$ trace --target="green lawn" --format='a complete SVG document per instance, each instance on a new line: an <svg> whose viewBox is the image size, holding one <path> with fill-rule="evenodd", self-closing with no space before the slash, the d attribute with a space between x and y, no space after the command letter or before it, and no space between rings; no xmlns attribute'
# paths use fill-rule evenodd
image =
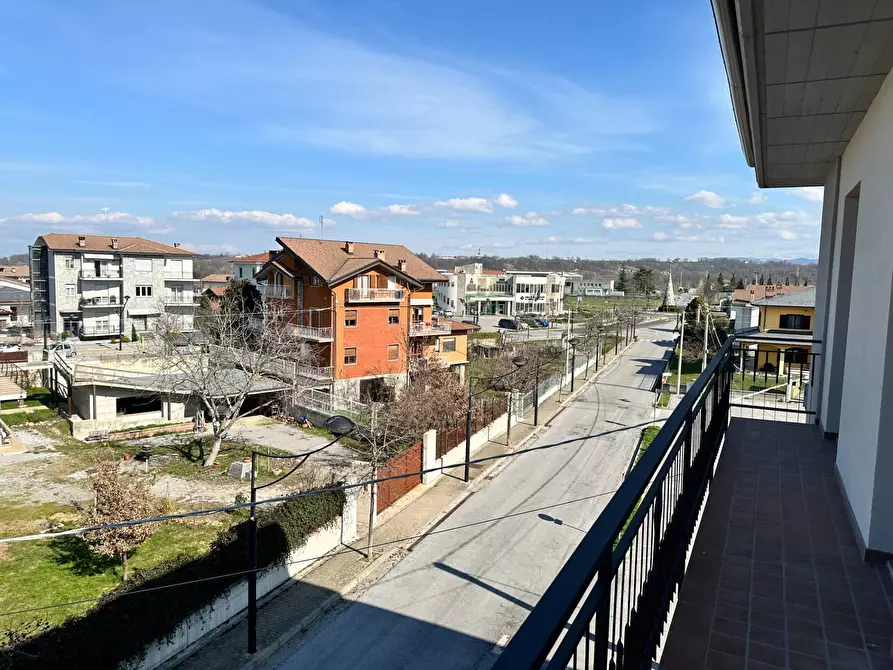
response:
<svg viewBox="0 0 893 670"><path fill-rule="evenodd" d="M650 425L642 429L641 434L641 438L638 451L633 464L635 466L648 449L659 432L661 427L656 425ZM626 522L623 528L615 540L614 545L615 548L626 531L632 519L635 515L639 507L638 502Z"/></svg>
<svg viewBox="0 0 893 670"><path fill-rule="evenodd" d="M657 406L661 408L666 408L669 406L670 398L670 394L666 393L661 393L661 394L658 400Z"/></svg>
<svg viewBox="0 0 893 670"><path fill-rule="evenodd" d="M32 387L29 391L24 403L25 407L38 407L42 406L51 407L51 394L48 389L41 387ZM19 408L18 401L14 400L0 402L0 410L13 409Z"/></svg>
<svg viewBox="0 0 893 670"><path fill-rule="evenodd" d="M117 586L121 580L120 566L117 561L95 556L81 538L68 537L51 540L40 540L7 545L0 557L0 611L10 611L28 607L39 607L82 599L95 598ZM206 552L223 525L219 521L215 523L168 523L160 527L150 539L134 552L129 561L131 570L151 568L160 562L181 555L199 556ZM44 617L51 625L59 624L69 616L85 613L92 605L92 601L80 604L50 609L41 612L7 616L0 623L0 627L7 628L23 621Z"/></svg>
<svg viewBox="0 0 893 670"><path fill-rule="evenodd" d="M4 422L11 428L27 423L45 422L57 417L55 410L46 408L28 412L19 412L7 414L0 416Z"/></svg>

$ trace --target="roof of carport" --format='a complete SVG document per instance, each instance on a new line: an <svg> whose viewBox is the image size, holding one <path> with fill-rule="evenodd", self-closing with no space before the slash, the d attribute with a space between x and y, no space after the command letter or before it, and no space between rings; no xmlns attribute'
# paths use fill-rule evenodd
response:
<svg viewBox="0 0 893 670"><path fill-rule="evenodd" d="M760 187L822 186L836 159L841 156L893 65L893 0L713 0L713 7L742 147L749 165L755 168Z"/></svg>

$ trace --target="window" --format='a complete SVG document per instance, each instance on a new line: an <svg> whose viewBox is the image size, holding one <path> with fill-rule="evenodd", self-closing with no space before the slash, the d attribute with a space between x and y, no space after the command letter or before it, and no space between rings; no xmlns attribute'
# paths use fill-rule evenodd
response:
<svg viewBox="0 0 893 670"><path fill-rule="evenodd" d="M442 338L442 352L456 352L456 338L453 337L449 338Z"/></svg>
<svg viewBox="0 0 893 670"><path fill-rule="evenodd" d="M810 316L804 315L781 315L779 321L779 328L784 329L809 330L811 320Z"/></svg>
<svg viewBox="0 0 893 670"><path fill-rule="evenodd" d="M243 267L239 267L239 276L240 280L244 276L243 273L244 268Z"/></svg>
<svg viewBox="0 0 893 670"><path fill-rule="evenodd" d="M356 327L358 319L358 314L357 310L345 310L345 327Z"/></svg>
<svg viewBox="0 0 893 670"><path fill-rule="evenodd" d="M76 286L73 284L65 284L65 297L76 297Z"/></svg>
<svg viewBox="0 0 893 670"><path fill-rule="evenodd" d="M395 361L399 360L400 356L399 348L399 344L392 344L388 346L388 361Z"/></svg>
<svg viewBox="0 0 893 670"><path fill-rule="evenodd" d="M356 347L349 347L344 349L344 365L355 365L357 362L357 353L358 351Z"/></svg>
<svg viewBox="0 0 893 670"><path fill-rule="evenodd" d="M388 309L388 323L391 325L399 324L400 320L399 309ZM395 358L390 360L396 360Z"/></svg>
<svg viewBox="0 0 893 670"><path fill-rule="evenodd" d="M319 286L320 284L320 277L317 275L311 275L310 281L310 285L313 286Z"/></svg>
<svg viewBox="0 0 893 670"><path fill-rule="evenodd" d="M148 330L148 317L144 315L140 315L138 316L133 316L132 319L133 328L138 332L144 332Z"/></svg>
<svg viewBox="0 0 893 670"><path fill-rule="evenodd" d="M152 297L152 285L137 285L135 288L135 293L136 297Z"/></svg>
<svg viewBox="0 0 893 670"><path fill-rule="evenodd" d="M145 258L138 258L134 260L134 270L137 272L152 272L152 260Z"/></svg>
<svg viewBox="0 0 893 670"><path fill-rule="evenodd" d="M75 269L76 267L75 258L71 256L64 256L64 269Z"/></svg>

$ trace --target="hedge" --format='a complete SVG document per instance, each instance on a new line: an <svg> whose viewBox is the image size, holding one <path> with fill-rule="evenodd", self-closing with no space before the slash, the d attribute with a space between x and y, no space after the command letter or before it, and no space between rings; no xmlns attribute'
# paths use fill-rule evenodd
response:
<svg viewBox="0 0 893 670"><path fill-rule="evenodd" d="M0 668L113 668L129 660L140 662L150 644L161 638L171 639L182 621L223 594L229 588L246 577L242 574L178 587L128 595L134 591L240 572L248 570L248 522L244 519L220 533L207 554L197 559L183 556L164 562L149 570L135 572L129 581L103 596L99 602L84 615L70 618L61 625L0 651ZM345 499L344 493L340 491L291 500L271 508L258 508L258 562L262 569L283 562L292 551L303 546L312 533L331 524L341 515Z"/></svg>

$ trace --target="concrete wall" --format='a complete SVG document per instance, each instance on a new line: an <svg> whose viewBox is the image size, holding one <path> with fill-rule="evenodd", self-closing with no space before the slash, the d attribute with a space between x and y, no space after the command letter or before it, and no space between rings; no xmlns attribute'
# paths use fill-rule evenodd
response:
<svg viewBox="0 0 893 670"><path fill-rule="evenodd" d="M161 639L150 645L145 656L140 663L132 666L130 670L153 670L182 652L216 629L233 625L248 605L248 580L243 580L229 589L226 593L182 622L171 639ZM258 575L257 594L259 599L291 580L296 580L314 564L316 560L342 544L346 544L356 539L356 495L348 495L342 516L327 527L321 529L309 537L305 545L290 554L283 565L274 566Z"/></svg>
<svg viewBox="0 0 893 670"><path fill-rule="evenodd" d="M836 391L840 389L840 413L837 468L863 543L869 549L893 553L893 487L889 486L893 473L893 356L893 224L893 76L888 76L842 157L838 192L837 231L823 220L823 233L835 233L833 241L823 239L821 250L832 259L827 312L822 306L821 323L826 335L822 411L825 429L834 432Z"/></svg>

